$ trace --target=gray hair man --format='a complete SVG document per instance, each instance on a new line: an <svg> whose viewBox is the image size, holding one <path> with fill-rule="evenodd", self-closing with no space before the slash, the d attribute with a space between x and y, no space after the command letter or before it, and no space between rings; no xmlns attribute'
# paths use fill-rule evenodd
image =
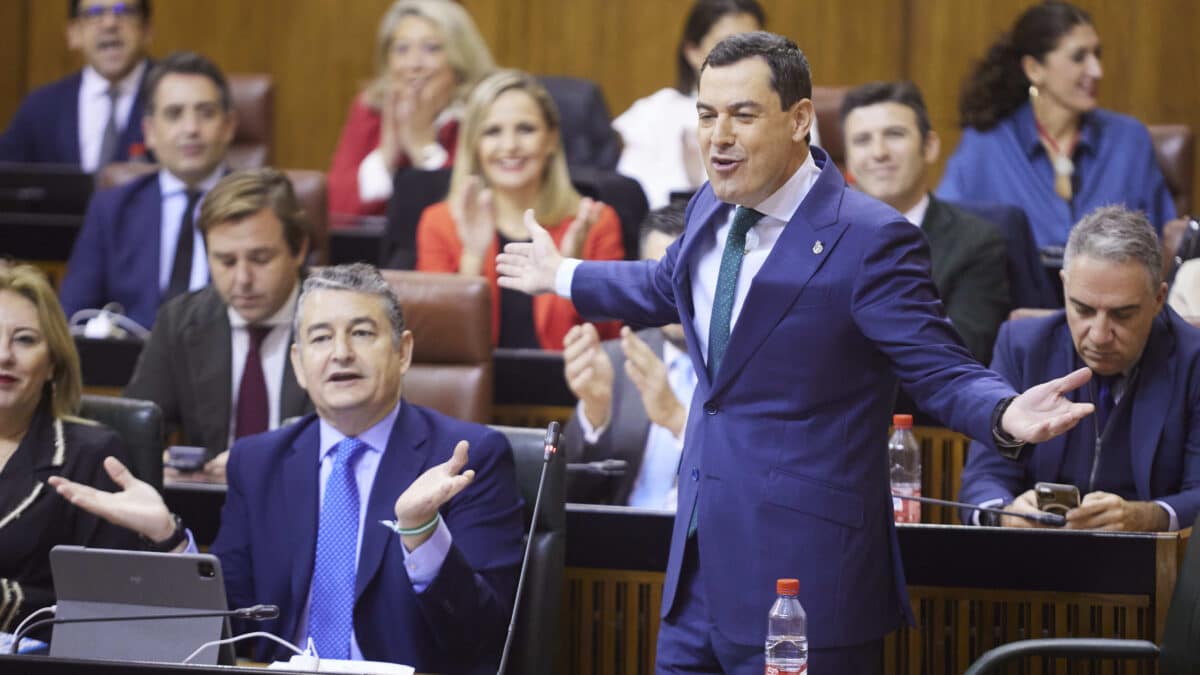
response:
<svg viewBox="0 0 1200 675"><path fill-rule="evenodd" d="M1037 450L1011 462L972 444L959 498L975 504L1000 505L1014 512L1031 512L1040 509L1033 487L1038 481L1074 485L1083 499L1066 513L1067 528L1148 531L1174 530L1190 525L1200 509L1200 426L1194 422L1200 418L1200 333L1164 304L1167 288L1162 278L1162 254L1159 242L1145 215L1118 207L1103 207L1085 216L1073 229L1066 248L1062 277L1066 309L1049 316L1008 322L1000 331L992 367L1018 388L1052 374L1068 372L1082 364L1093 371L1092 381L1074 396L1096 404L1096 415L1061 437L1040 444ZM982 522L1014 527L1037 526L1022 519L1007 516ZM964 512L966 522L981 522L977 513Z"/></svg>

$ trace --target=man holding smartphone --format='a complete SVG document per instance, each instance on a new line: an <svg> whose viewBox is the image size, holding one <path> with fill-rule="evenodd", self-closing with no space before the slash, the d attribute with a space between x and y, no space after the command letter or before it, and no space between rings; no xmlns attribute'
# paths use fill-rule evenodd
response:
<svg viewBox="0 0 1200 675"><path fill-rule="evenodd" d="M1065 253L1062 275L1066 310L1044 317L1011 321L1001 328L991 367L1018 389L1085 365L1093 371L1092 381L1069 396L1096 404L1096 414L1066 434L1015 454L1014 462L973 442L962 477L960 500L983 506L1000 506L1015 512L1034 512L1056 504L1066 508L1066 528L1138 531L1172 531L1191 525L1200 507L1200 332L1163 303L1167 293L1159 241L1144 215L1117 207L1103 207L1085 216L1072 230ZM1043 527L1035 522L1013 517L994 517L964 509L963 522L1011 527Z"/></svg>

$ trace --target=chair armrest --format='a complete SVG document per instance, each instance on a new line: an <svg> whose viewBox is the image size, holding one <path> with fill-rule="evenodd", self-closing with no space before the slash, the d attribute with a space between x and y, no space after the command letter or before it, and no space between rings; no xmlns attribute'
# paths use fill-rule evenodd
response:
<svg viewBox="0 0 1200 675"><path fill-rule="evenodd" d="M1058 638L1021 640L996 647L985 653L971 665L964 675L986 675L1003 672L1002 667L1011 660L1028 656L1040 656L1078 658L1103 657L1128 658L1156 658L1160 650L1155 643L1141 640L1094 638Z"/></svg>

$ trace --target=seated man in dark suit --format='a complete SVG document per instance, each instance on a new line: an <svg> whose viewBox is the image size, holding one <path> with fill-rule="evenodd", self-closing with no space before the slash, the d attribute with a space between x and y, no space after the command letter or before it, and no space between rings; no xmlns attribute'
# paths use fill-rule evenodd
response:
<svg viewBox="0 0 1200 675"><path fill-rule="evenodd" d="M69 0L71 21L67 32L69 47L81 52L86 63L81 71L34 90L24 100L0 139L0 161L78 165L83 171L92 172L113 161L126 161L144 154L141 89L148 67L146 49L150 41L151 0Z"/></svg>
<svg viewBox="0 0 1200 675"><path fill-rule="evenodd" d="M593 488L590 475L571 479L570 499L674 510L676 505L676 479L688 410L697 379L687 352L681 325L675 324L634 332L625 327L620 338L601 343L593 324L581 324L571 329L565 339L565 380L580 402L564 431L563 448L570 462L588 462L617 459L627 462L626 472L614 481ZM642 260L659 260L684 229L683 204L679 203L652 212L642 224L640 248Z"/></svg>
<svg viewBox="0 0 1200 675"><path fill-rule="evenodd" d="M932 127L920 91L909 81L870 83L847 92L840 111L845 145L846 165L860 190L900 211L908 220L922 229L930 246L932 277L951 322L975 358L987 363L998 328L1009 310L1009 298L1005 240L996 226L930 195L927 185L929 170L937 160L941 142Z"/></svg>
<svg viewBox="0 0 1200 675"><path fill-rule="evenodd" d="M1143 214L1107 206L1090 213L1071 230L1061 277L1067 308L1050 316L1010 321L1001 329L991 367L1016 386L1085 365L1093 371L1092 381L1073 395L1096 404L1096 414L1064 435L1045 442L1013 461L977 443L971 444L959 499L973 504L1002 505L1009 511L1030 512L1038 510L1033 485L1040 481L1074 484L1083 496L1080 506L1067 512L1067 528L1146 531L1176 530L1193 522L1200 507L1200 333L1164 304L1167 288L1162 278L1162 255L1157 236ZM998 519L1003 526L1033 527L1029 521L1005 516ZM964 522L981 522L976 512L963 512ZM983 516L986 524L996 524L996 519Z"/></svg>
<svg viewBox="0 0 1200 675"><path fill-rule="evenodd" d="M522 547L522 504L517 491L512 453L504 435L482 426L459 421L402 400L402 379L411 362L413 339L393 291L373 267L360 264L327 268L306 279L297 310L291 360L299 381L311 396L317 412L287 427L241 440L231 450L228 471L229 488L213 553L220 558L230 607L267 603L280 606L280 618L256 624L260 629L303 644L311 636L321 657L380 660L409 664L419 672L472 673L495 672L515 594ZM123 491L109 493L53 478L54 487L72 503L136 531L165 548L185 550L187 535L151 487L134 479L118 461L109 457L104 464ZM255 660L286 659L290 651L274 642L260 641Z"/></svg>
<svg viewBox="0 0 1200 675"><path fill-rule="evenodd" d="M175 298L163 306L124 395L156 402L162 410L167 424L179 431L184 445L204 446L211 460L204 469L211 476L223 478L228 447L238 438L277 428L283 420L311 411L311 403L296 381L287 355L303 266L308 250L311 227L285 174L270 168L232 172L218 183L203 202L197 226L205 241L212 285Z"/></svg>
<svg viewBox="0 0 1200 675"><path fill-rule="evenodd" d="M147 78L145 115L142 119L147 146L154 151L161 165L160 170L93 196L71 254L61 291L61 300L68 317L80 309L100 307L111 302L120 303L129 317L146 328L151 327L161 302L208 284L208 276L203 239L193 225L202 198L226 172L225 157L236 127L228 85L221 71L210 61L195 53L175 53L155 65Z"/></svg>

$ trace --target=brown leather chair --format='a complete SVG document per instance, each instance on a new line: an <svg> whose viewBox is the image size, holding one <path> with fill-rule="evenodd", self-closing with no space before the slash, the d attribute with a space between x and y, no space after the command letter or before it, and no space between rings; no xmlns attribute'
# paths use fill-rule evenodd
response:
<svg viewBox="0 0 1200 675"><path fill-rule="evenodd" d="M1157 162L1164 175L1167 185L1175 203L1176 213L1181 216L1192 212L1192 193L1194 177L1194 136L1189 126L1181 124L1148 125L1155 152Z"/></svg>
<svg viewBox="0 0 1200 675"><path fill-rule="evenodd" d="M238 121L236 133L228 153L228 162L234 169L266 166L270 164L273 122L273 80L269 74L232 74L228 78L233 107L236 112Z"/></svg>
<svg viewBox="0 0 1200 675"><path fill-rule="evenodd" d="M812 96L821 140L820 147L826 151L837 166L844 168L845 154L843 136L840 117L840 110L844 97L851 87L841 86L814 86Z"/></svg>
<svg viewBox="0 0 1200 675"><path fill-rule="evenodd" d="M312 223L313 233L309 263L315 265L328 264L329 254L327 192L327 182L324 172L309 170L282 169L292 183L297 199ZM97 190L119 186L137 178L158 170L159 165L143 162L110 163L100 171L97 180ZM232 148L230 159L232 162Z"/></svg>
<svg viewBox="0 0 1200 675"><path fill-rule="evenodd" d="M380 270L395 291L403 308L406 328L414 334L413 363L404 378L403 388L405 399L460 419L484 424L490 420L493 389L490 296L489 286L484 278L395 270Z"/></svg>

